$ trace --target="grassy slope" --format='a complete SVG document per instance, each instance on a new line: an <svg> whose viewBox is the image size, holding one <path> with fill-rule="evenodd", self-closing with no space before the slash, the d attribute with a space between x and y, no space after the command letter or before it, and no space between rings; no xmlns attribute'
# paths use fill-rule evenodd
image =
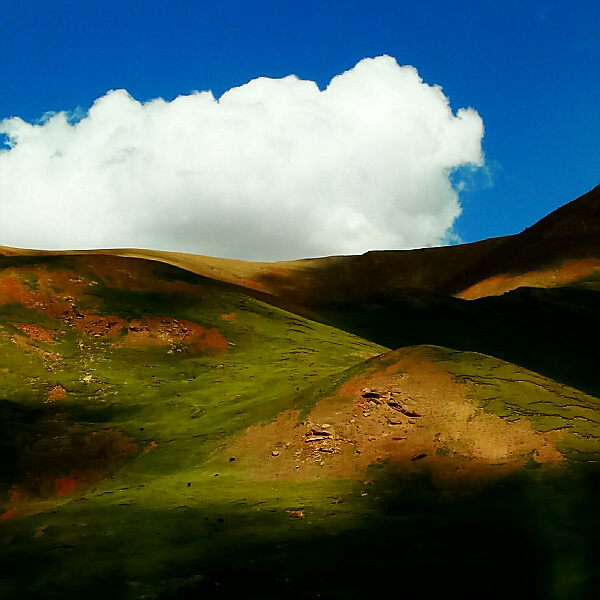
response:
<svg viewBox="0 0 600 600"><path fill-rule="evenodd" d="M4 274L21 259L21 270L11 275L34 293L48 290L43 271L60 291L66 270L84 279L74 303L77 313L115 316L130 322L151 313L217 328L230 344L225 352L185 350L185 344L170 346L115 347L128 334L120 330L115 337L88 335L75 328L77 317L64 320L14 302L0 308L2 447L1 485L6 492L16 482L25 495L44 494L24 505L6 500L5 511L24 511L0 522L1 597L62 598L66 597L164 598L229 597L243 582L246 598L313 598L368 597L392 587L400 594L422 594L460 588L465 596L501 597L517 586L524 597L568 598L571 591L583 597L595 586L593 565L588 563L597 519L593 499L599 479L576 454L595 452L595 445L580 447L572 440L597 435L597 425L569 412L574 404L598 414L593 400L568 389L569 406L564 407L565 389L521 369L477 355L434 349L425 352L458 380L477 379L473 402L509 420L523 413L540 430L568 427L575 415L578 428L563 451L573 456L566 469L529 468L457 495L434 486L424 460L410 473L390 469L386 461L374 464L367 473L344 479L268 480L251 478L227 459L229 444L249 426L272 421L284 410L296 408L304 419L317 403L369 369L387 368L386 358L362 362L386 348L290 314L241 294L237 289L158 264L116 261L108 271L101 258L34 257L4 261ZM105 474L82 496L79 488L58 498L47 485L85 468ZM92 439L109 430L137 444L137 451L118 452L112 444L99 445L95 455L80 453L86 434ZM26 339L26 346L14 344L14 336L26 337L15 324L37 324L57 332L55 344ZM65 398L49 403L43 402L58 384L65 389ZM32 468L45 455L52 456L34 476L41 481L31 482ZM532 386L540 395L539 411L529 406ZM136 276L115 281L118 265ZM304 518L289 518L288 510L303 510ZM550 425L539 415L545 411L555 420ZM503 376L485 381L494 369ZM504 580L507 556L511 581Z"/></svg>
<svg viewBox="0 0 600 600"><path fill-rule="evenodd" d="M186 350L183 343L173 349L168 346L115 347L126 333L120 332L116 338L90 336L75 329L76 318L66 322L19 303L5 304L0 311L3 453L0 482L5 494L5 516L16 510L14 519L2 521L3 533L30 531L31 522L18 516L58 506L67 499L80 496L79 484L95 480L90 470L114 474L98 484L91 501L98 516L106 509L112 522L120 488L140 486L140 502L145 510L164 511L184 503L181 494L194 497L208 482L218 482L201 468L209 454L226 438L257 422L273 420L283 408L303 408L323 386L329 386L328 376L381 351L381 347L320 324L310 322L240 294L236 289L159 264L147 265L141 292L109 286L84 259L54 257L23 259L22 271L11 273L11 279L23 282L33 294L51 292L38 289L38 281L45 272L44 285L56 288L55 303L60 301L62 287L73 273L91 282L73 302L78 315L112 315L129 321L150 314L188 320L207 328L217 327L230 344L226 352ZM91 439L115 428L139 446L136 454L114 457L108 445L98 447L96 452L111 454L105 460L82 464L81 451L86 436ZM40 342L26 337L16 325L35 324L53 332L56 343ZM69 476L74 471L79 478L76 491L57 498L51 484ZM65 397L50 403L43 402L57 385L65 389ZM185 294L169 291L170 284L181 280L190 287ZM210 504L222 495L212 492L193 503ZM9 503L9 489L15 482L21 498ZM66 515L79 509L69 503L53 514ZM10 559L3 566L5 576L15 568ZM25 581L19 577L10 588L15 592ZM115 475L120 458L130 463ZM39 586L46 586L48 581L38 575ZM47 469L33 469L41 460ZM42 521L59 519L46 514ZM17 346L14 337L27 341ZM104 535L109 528L106 524L100 527ZM48 446L47 437L56 441Z"/></svg>

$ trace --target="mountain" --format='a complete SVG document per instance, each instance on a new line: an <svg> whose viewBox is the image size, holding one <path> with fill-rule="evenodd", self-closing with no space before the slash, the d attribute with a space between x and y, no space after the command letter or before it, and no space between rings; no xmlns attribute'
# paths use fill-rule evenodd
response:
<svg viewBox="0 0 600 600"><path fill-rule="evenodd" d="M600 528L598 510L600 435L600 389L595 377L598 362L600 243L599 187L517 235L457 246L275 263L254 263L145 250L47 252L0 247L0 580L0 598L233 598L366 598L393 594L428 598L454 588L467 597L592 598L599 584L594 549Z"/></svg>

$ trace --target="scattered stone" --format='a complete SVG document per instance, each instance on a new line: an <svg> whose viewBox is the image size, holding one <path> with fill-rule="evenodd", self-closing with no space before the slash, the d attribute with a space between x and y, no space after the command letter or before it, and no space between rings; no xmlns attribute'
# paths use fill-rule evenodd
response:
<svg viewBox="0 0 600 600"><path fill-rule="evenodd" d="M421 453L421 454L414 456L411 459L411 461L417 461L422 459L426 457L427 455L427 453Z"/></svg>
<svg viewBox="0 0 600 600"><path fill-rule="evenodd" d="M303 511L299 510L288 510L287 512L290 517L293 518L300 518L304 517L304 515Z"/></svg>
<svg viewBox="0 0 600 600"><path fill-rule="evenodd" d="M35 538L39 538L43 536L46 528L46 526L42 526L38 527L34 535Z"/></svg>
<svg viewBox="0 0 600 600"><path fill-rule="evenodd" d="M64 399L66 396L66 390L59 383L51 389L47 399L43 402L47 403L56 401Z"/></svg>
<svg viewBox="0 0 600 600"><path fill-rule="evenodd" d="M419 417L422 416L413 410L410 410L406 408L402 408L401 411L401 412L407 416L412 417Z"/></svg>
<svg viewBox="0 0 600 600"><path fill-rule="evenodd" d="M273 452L271 453L273 457L276 457L280 455L280 452L273 450L275 451L271 451Z"/></svg>

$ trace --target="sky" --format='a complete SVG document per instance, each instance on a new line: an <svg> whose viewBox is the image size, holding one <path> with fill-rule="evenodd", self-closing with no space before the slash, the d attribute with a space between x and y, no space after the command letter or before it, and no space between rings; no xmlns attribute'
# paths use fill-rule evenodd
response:
<svg viewBox="0 0 600 600"><path fill-rule="evenodd" d="M518 233L558 207L592 189L600 180L600 4L591 1L413 2L383 0L286 3L272 0L167 1L0 1L4 29L0 41L0 245L49 249L141 247L253 260L280 260L459 243Z"/></svg>

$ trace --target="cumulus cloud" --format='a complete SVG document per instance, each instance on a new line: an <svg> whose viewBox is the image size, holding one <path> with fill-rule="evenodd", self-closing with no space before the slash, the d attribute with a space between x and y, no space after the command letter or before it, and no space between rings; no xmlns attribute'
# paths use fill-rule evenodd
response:
<svg viewBox="0 0 600 600"><path fill-rule="evenodd" d="M73 124L67 113L58 113L35 125L14 117L0 122L0 132L8 136L9 148L0 152L0 244L18 247L53 249L141 247L253 260L279 260L338 254L355 254L374 249L400 249L439 245L461 210L457 194L450 181L451 169L466 164L482 165L481 142L484 124L475 109L461 109L454 115L440 87L425 84L412 66L400 67L392 57L384 56L360 61L354 68L334 78L323 92L315 83L290 76L280 79L259 78L224 93L217 101L210 92L199 92L167 102L159 98L142 104L123 90L112 90L95 102L85 117Z"/></svg>

